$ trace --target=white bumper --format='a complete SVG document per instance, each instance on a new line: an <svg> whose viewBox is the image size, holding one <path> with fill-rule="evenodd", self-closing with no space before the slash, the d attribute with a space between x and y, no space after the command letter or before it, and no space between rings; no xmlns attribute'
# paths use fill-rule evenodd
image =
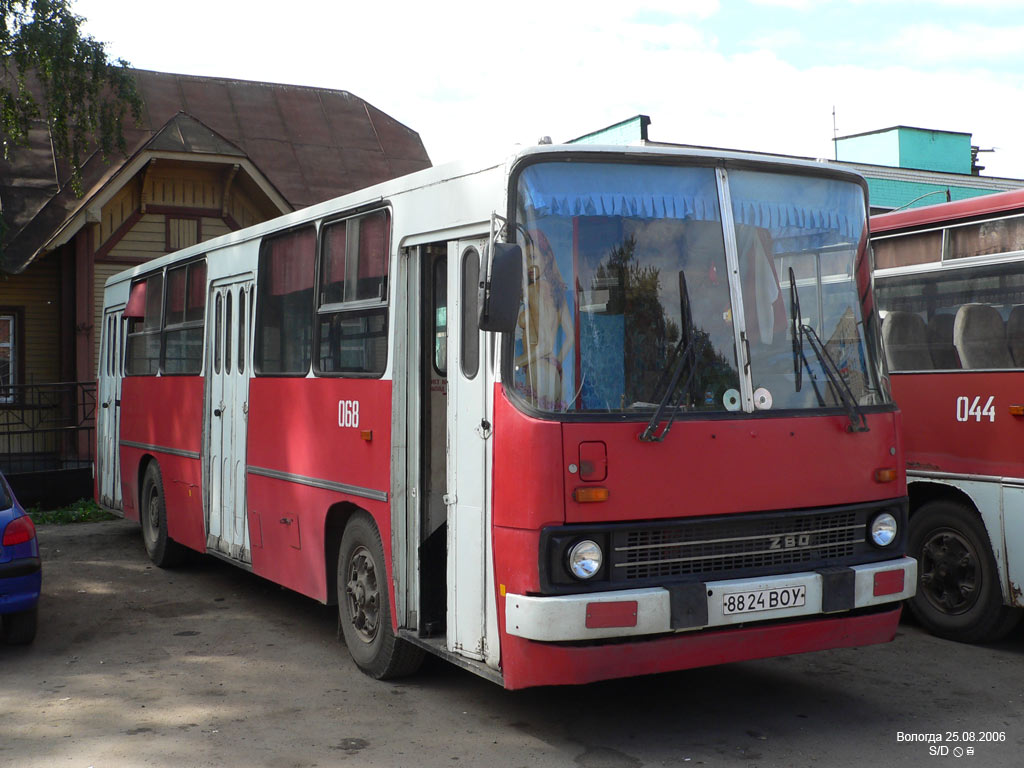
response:
<svg viewBox="0 0 1024 768"><path fill-rule="evenodd" d="M552 642L595 640L605 638L659 634L772 620L821 615L825 589L825 576L814 571L774 576L709 582L703 584L706 603L706 622L683 627L674 626L671 591L667 588L658 587L557 596L528 596L509 593L505 599L506 631L512 635L532 640ZM852 604L843 610L851 610L900 601L914 595L917 578L917 561L905 557L896 560L853 566ZM758 593L767 590L790 590L803 588L804 604L790 607L774 607L752 612L726 613L725 598L729 595ZM902 591L876 596L876 576L887 583L902 570L903 574Z"/></svg>

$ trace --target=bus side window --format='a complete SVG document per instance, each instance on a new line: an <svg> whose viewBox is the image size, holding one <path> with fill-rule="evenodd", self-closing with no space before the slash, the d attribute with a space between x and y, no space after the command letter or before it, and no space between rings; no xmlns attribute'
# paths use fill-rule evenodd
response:
<svg viewBox="0 0 1024 768"><path fill-rule="evenodd" d="M309 371L312 352L312 310L316 240L316 227L308 226L263 240L260 247L255 334L255 370L258 375L293 375L304 376Z"/></svg>
<svg viewBox="0 0 1024 768"><path fill-rule="evenodd" d="M321 229L317 342L317 373L381 376L387 364L388 296L388 282L390 242L390 217L387 209L326 224Z"/></svg>
<svg viewBox="0 0 1024 768"><path fill-rule="evenodd" d="M160 359L161 335L161 319L163 295L163 273L157 273L133 284L125 314L129 320L126 371L127 375L155 375L158 371Z"/></svg>
<svg viewBox="0 0 1024 768"><path fill-rule="evenodd" d="M462 292L461 303L461 333L460 344L461 366L463 374L467 379L473 379L478 372L480 355L479 345L478 290L480 265L479 252L474 248L469 248L463 253L461 280Z"/></svg>
<svg viewBox="0 0 1024 768"><path fill-rule="evenodd" d="M438 257L433 265L434 353L434 369L441 377L446 376L447 354L447 261L446 257Z"/></svg>

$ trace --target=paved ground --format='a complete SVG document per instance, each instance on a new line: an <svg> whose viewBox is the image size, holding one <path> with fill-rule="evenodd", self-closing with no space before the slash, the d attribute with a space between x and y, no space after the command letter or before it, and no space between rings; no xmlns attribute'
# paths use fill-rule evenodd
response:
<svg viewBox="0 0 1024 768"><path fill-rule="evenodd" d="M637 766L1017 766L1024 762L1024 631L997 646L971 647L943 642L905 625L895 643L573 688L509 692L443 662L429 663L418 677L399 683L377 683L358 672L337 640L334 611L213 559L202 558L174 572L149 566L135 524L118 521L39 529L44 558L44 597L39 638L28 648L0 648L0 766L40 766L441 766L629 768ZM934 744L901 740L901 734L939 737Z"/></svg>

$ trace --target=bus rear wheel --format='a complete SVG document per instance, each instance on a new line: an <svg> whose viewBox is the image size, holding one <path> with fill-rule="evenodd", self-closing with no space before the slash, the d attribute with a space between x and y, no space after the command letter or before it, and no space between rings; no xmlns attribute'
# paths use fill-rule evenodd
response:
<svg viewBox="0 0 1024 768"><path fill-rule="evenodd" d="M143 540L148 556L155 565L162 568L174 567L183 561L185 554L184 548L170 538L167 532L167 524L166 507L160 470L156 461L151 461L145 471L139 509Z"/></svg>
<svg viewBox="0 0 1024 768"><path fill-rule="evenodd" d="M961 642L992 642L1008 634L1020 620L1020 610L1004 605L997 569L988 535L977 514L958 503L942 500L926 503L911 517L909 527L909 554L918 560L918 586L916 595L908 601L909 610L927 630L938 636Z"/></svg>
<svg viewBox="0 0 1024 768"><path fill-rule="evenodd" d="M377 679L391 679L412 674L420 667L424 654L421 649L396 636L393 628L389 603L388 584L380 534L371 518L367 514L359 513L349 520L342 537L338 560L337 577L339 620L345 641L353 660L363 672Z"/></svg>

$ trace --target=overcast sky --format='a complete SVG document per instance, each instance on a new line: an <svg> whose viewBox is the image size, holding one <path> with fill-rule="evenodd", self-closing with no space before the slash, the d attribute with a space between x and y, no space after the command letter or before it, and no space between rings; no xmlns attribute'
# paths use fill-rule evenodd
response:
<svg viewBox="0 0 1024 768"><path fill-rule="evenodd" d="M559 143L638 114L650 115L652 140L832 158L833 123L841 136L898 125L972 133L974 144L997 151L981 155L985 175L1024 178L1024 7L1019 0L686 0L519 0L357 1L283 0L228 3L217 0L179 0L169 3L110 0L74 0L75 12L87 18L86 31L108 44L108 53L142 69L332 88L355 94L418 132L434 164L515 144L532 144L546 134Z"/></svg>

